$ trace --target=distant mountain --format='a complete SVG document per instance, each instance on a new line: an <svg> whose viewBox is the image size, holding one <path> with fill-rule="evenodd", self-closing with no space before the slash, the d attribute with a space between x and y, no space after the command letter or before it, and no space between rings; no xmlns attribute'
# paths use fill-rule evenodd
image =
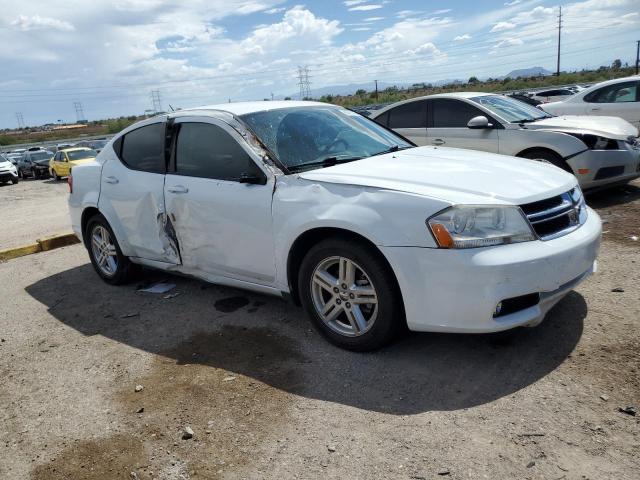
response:
<svg viewBox="0 0 640 480"><path fill-rule="evenodd" d="M514 78L521 77L525 78L530 77L545 76L552 75L552 72L549 71L542 67L532 67L530 68L514 70L508 73L505 77Z"/></svg>

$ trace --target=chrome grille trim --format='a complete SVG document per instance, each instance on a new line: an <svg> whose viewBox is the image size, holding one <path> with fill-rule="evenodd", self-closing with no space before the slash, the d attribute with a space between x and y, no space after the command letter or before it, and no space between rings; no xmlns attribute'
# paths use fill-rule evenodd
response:
<svg viewBox="0 0 640 480"><path fill-rule="evenodd" d="M570 233L578 228L586 222L587 212L586 206L582 193L578 187L577 187L558 196L540 201L522 205L520 207L540 240L547 241Z"/></svg>

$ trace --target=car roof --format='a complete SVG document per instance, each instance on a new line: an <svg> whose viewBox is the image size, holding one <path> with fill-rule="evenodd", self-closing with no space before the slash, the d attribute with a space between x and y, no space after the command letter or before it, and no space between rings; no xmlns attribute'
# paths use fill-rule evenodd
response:
<svg viewBox="0 0 640 480"><path fill-rule="evenodd" d="M181 116L186 113L205 110L224 111L238 116L246 114L279 109L300 107L319 106L335 106L327 103L308 101L263 101L241 102L227 103L210 105L177 111Z"/></svg>
<svg viewBox="0 0 640 480"><path fill-rule="evenodd" d="M391 109L399 105L427 99L448 98L468 99L480 96L502 96L498 94L486 92L452 92L448 93L443 93L411 98L390 104L379 110L372 111L370 117L372 119L376 118Z"/></svg>

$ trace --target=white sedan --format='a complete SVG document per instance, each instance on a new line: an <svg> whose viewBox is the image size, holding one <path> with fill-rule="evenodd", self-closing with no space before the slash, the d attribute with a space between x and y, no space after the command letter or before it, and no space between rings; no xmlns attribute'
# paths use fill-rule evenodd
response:
<svg viewBox="0 0 640 480"><path fill-rule="evenodd" d="M533 159L545 160L575 175L583 189L607 186L628 182L640 176L640 146L637 129L626 121L615 117L574 116L554 117L539 109L507 96L477 92L459 92L420 97L396 103L371 113L370 117L379 123L390 128L419 145L434 145L479 150ZM504 158L505 162L511 162L510 158Z"/></svg>
<svg viewBox="0 0 640 480"><path fill-rule="evenodd" d="M601 223L596 213L586 206L575 177L553 166L539 162L470 151L415 146L367 118L340 107L312 102L256 102L219 105L171 113L137 123L114 137L94 161L73 168L69 201L73 230L83 240L97 274L110 284L124 283L135 265L144 265L221 284L289 298L303 305L317 329L332 342L346 349L371 350L390 342L404 324L414 331L491 332L539 324L550 308L593 271L601 236Z"/></svg>
<svg viewBox="0 0 640 480"><path fill-rule="evenodd" d="M599 115L619 117L640 128L640 76L634 76L602 82L585 89L563 101L548 103L540 106L543 110L554 115Z"/></svg>

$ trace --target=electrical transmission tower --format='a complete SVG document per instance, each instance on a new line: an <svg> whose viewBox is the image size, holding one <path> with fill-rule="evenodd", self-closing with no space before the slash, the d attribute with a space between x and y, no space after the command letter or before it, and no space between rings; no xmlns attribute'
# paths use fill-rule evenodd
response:
<svg viewBox="0 0 640 480"><path fill-rule="evenodd" d="M156 114L160 112L162 112L161 100L160 91L158 90L152 90L151 93L151 97L152 101L153 109Z"/></svg>
<svg viewBox="0 0 640 480"><path fill-rule="evenodd" d="M73 102L73 106L75 110L76 113L77 123L81 123L85 121L86 119L85 120L83 109L82 102Z"/></svg>
<svg viewBox="0 0 640 480"><path fill-rule="evenodd" d="M300 99L302 100L311 98L310 81L309 70L309 66L298 66L298 75L299 83L298 83L300 90Z"/></svg>
<svg viewBox="0 0 640 480"><path fill-rule="evenodd" d="M16 116L18 124L18 128L22 129L25 128L24 120L23 118L23 114L20 112L16 112Z"/></svg>
<svg viewBox="0 0 640 480"><path fill-rule="evenodd" d="M558 33L557 56L557 65L556 76L559 77L560 73L560 64L561 44L561 40L562 18L562 8L560 5L559 9L558 24Z"/></svg>

